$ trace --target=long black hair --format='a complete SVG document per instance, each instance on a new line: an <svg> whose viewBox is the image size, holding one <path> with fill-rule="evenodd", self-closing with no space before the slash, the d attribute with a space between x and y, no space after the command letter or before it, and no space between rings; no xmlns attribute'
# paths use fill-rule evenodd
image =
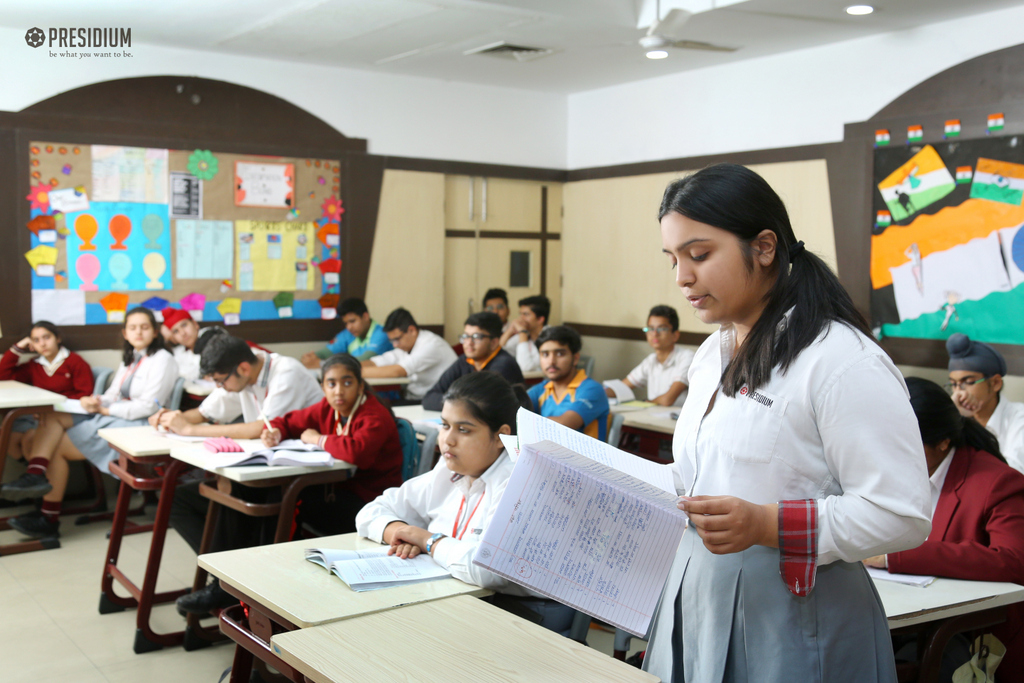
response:
<svg viewBox="0 0 1024 683"><path fill-rule="evenodd" d="M487 425L491 432L498 432L502 425L510 425L512 435L517 434L516 414L520 406L532 410L532 403L524 387L520 384L512 385L500 374L488 372L474 372L463 376L452 383L444 395L444 402L460 402L465 406L472 416Z"/></svg>
<svg viewBox="0 0 1024 683"><path fill-rule="evenodd" d="M870 337L869 327L836 276L820 258L800 247L794 251L797 243L784 202L763 178L744 166L723 163L710 166L688 177L674 181L666 188L659 212L659 221L667 214L675 212L689 219L730 232L742 242L748 270L753 270L753 250L750 244L762 230L771 230L777 238L775 265L776 279L768 294L764 310L723 374L722 387L727 396L733 396L745 384L753 390L767 383L776 366L785 372L801 351L813 342L832 321L844 323ZM792 313L787 324L779 328L790 308Z"/></svg>
<svg viewBox="0 0 1024 683"><path fill-rule="evenodd" d="M127 328L128 320L132 315L141 314L146 315L155 333L154 339L147 348L145 352L145 356L150 356L165 348L164 338L159 329L159 325L152 310L141 305L130 310L126 313L122 327L122 332ZM124 339L122 361L126 367L131 365L134 361L135 349L127 339Z"/></svg>
<svg viewBox="0 0 1024 683"><path fill-rule="evenodd" d="M971 417L962 416L950 396L938 384L922 378L910 377L905 380L909 391L911 404L918 421L923 443L929 446L936 446L948 438L952 447L969 446L977 450L989 453L1005 463L1005 459L1001 453L997 437Z"/></svg>

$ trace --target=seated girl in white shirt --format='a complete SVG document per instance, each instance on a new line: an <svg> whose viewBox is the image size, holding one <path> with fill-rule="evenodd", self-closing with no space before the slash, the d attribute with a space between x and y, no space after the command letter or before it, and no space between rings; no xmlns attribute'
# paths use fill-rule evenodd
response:
<svg viewBox="0 0 1024 683"><path fill-rule="evenodd" d="M21 478L3 487L0 495L10 500L43 497L42 512L30 513L8 520L11 527L29 536L40 538L59 536L59 514L68 476L68 461L87 459L103 472L109 473L108 465L118 456L108 443L96 434L99 429L146 425L147 418L169 402L178 374L176 363L167 350L152 311L138 306L127 313L122 330L124 340L123 359L108 390L104 394L82 397L81 406L89 414L47 413L42 416L32 445L28 470Z"/></svg>

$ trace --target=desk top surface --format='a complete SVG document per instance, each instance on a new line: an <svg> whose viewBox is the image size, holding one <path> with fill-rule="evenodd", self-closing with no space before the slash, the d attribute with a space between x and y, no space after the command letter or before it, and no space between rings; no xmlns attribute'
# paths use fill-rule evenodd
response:
<svg viewBox="0 0 1024 683"><path fill-rule="evenodd" d="M665 434L674 434L677 419L670 418L670 414L678 414L680 407L673 407L655 406L638 410L620 411L624 416L623 425L648 430Z"/></svg>
<svg viewBox="0 0 1024 683"><path fill-rule="evenodd" d="M379 545L354 533L201 555L198 561L200 566L262 605L301 628L305 628L390 609L394 607L465 594L479 596L486 595L490 592L452 578L373 591L355 592L337 577L320 566L304 559L304 551L308 548L351 549L381 548Z"/></svg>
<svg viewBox="0 0 1024 683"><path fill-rule="evenodd" d="M366 378L366 383L371 386L383 386L406 385L410 383L410 379L407 375L402 377L380 377Z"/></svg>
<svg viewBox="0 0 1024 683"><path fill-rule="evenodd" d="M11 380L0 381L0 409L40 406L53 406L64 402L68 398L60 394Z"/></svg>
<svg viewBox="0 0 1024 683"><path fill-rule="evenodd" d="M1024 587L1008 583L972 581L938 578L931 585L920 587L881 580L873 581L886 612L890 628L899 628L1024 601Z"/></svg>
<svg viewBox="0 0 1024 683"><path fill-rule="evenodd" d="M330 467L288 466L274 466L260 465L221 467L211 467L211 459L218 455L207 450L201 442L173 442L169 453L173 458L240 483L283 477L291 477L337 469L355 469L355 465L335 459ZM237 439L235 441L244 446L262 447L261 441Z"/></svg>
<svg viewBox="0 0 1024 683"><path fill-rule="evenodd" d="M115 448L137 457L169 455L173 446L181 443L170 438L164 433L158 432L156 428L148 425L143 426L99 429L97 434Z"/></svg>
<svg viewBox="0 0 1024 683"><path fill-rule="evenodd" d="M534 683L574 680L651 683L659 680L654 676L552 632L483 601L467 596L456 597L414 605L309 629L274 635L271 642L273 651L316 683L328 683L353 680L412 680L442 683L457 680L519 681ZM381 640L387 642L387 653L381 651ZM367 652L377 652L382 656L366 657Z"/></svg>
<svg viewBox="0 0 1024 683"><path fill-rule="evenodd" d="M397 417L403 418L412 422L420 422L439 419L441 415L440 411L432 411L426 410L419 404L413 405L399 406L392 409Z"/></svg>
<svg viewBox="0 0 1024 683"><path fill-rule="evenodd" d="M183 387L186 393L199 397L205 397L212 393L216 386L214 382L202 379L195 380L186 380Z"/></svg>

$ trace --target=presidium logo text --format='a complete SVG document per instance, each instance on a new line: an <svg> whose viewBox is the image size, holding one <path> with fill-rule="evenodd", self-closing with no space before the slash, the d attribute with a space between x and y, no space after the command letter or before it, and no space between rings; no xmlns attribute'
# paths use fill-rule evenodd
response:
<svg viewBox="0 0 1024 683"><path fill-rule="evenodd" d="M131 28L49 28L47 32L37 26L28 30L25 37L26 43L33 48L42 47L48 40L48 48L56 47L64 50L56 52L50 49L50 57L72 57L76 58L95 57L131 57L132 54L123 49L131 46ZM82 51L82 48L90 48L89 52ZM77 51L70 51L69 48L77 48Z"/></svg>

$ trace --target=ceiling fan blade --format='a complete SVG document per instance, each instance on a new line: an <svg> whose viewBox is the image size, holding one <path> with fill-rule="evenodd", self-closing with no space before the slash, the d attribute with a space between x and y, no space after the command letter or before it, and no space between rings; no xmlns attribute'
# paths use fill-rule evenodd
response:
<svg viewBox="0 0 1024 683"><path fill-rule="evenodd" d="M671 47L676 48L698 50L722 52L735 52L739 48L722 46L704 42L688 40L676 40L671 43Z"/></svg>
<svg viewBox="0 0 1024 683"><path fill-rule="evenodd" d="M648 33L661 35L670 38L674 38L680 34L684 25L688 22L689 18L693 16L692 12L682 9L677 8L669 11L664 18L653 23Z"/></svg>

